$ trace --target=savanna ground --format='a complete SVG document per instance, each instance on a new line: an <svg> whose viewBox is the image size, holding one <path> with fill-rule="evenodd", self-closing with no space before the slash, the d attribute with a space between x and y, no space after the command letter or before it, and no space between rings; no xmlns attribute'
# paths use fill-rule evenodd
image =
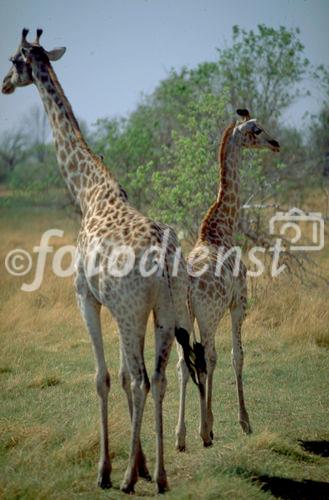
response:
<svg viewBox="0 0 329 500"><path fill-rule="evenodd" d="M174 451L175 429L178 411L178 382L176 374L177 354L173 349L167 373L168 385L164 406L165 450L166 466L171 490L165 498L186 499L213 499L266 498L279 493L286 498L328 498L318 483L327 481L329 476L329 459L307 451L300 445L299 440L329 441L328 417L329 401L328 381L329 337L328 289L323 286L307 289L286 275L275 280L261 279L254 289L243 331L245 354L244 378L246 399L254 432L251 436L243 435L238 424L234 375L231 366L231 344L229 319L225 318L217 338L218 360L214 389L215 439L213 447L204 450L198 432L199 401L196 388L189 382L187 404L187 449L185 453ZM7 253L18 246L31 252L46 229L57 228L65 231L64 238L53 238L51 242L55 250L63 244L74 243L79 221L63 210L18 207L13 203L2 209L0 224L1 238L1 345L0 378L1 382L0 457L1 497L6 498L86 498L126 498L118 489L128 460L130 426L125 395L118 382L119 356L118 334L108 312L103 311L103 328L107 358L112 380L109 404L113 488L104 492L95 487L98 457L98 404L94 383L94 362L89 340L76 306L71 278L61 279L53 274L49 255L42 285L38 291L29 293L19 290L22 282L31 282L34 275L35 263L32 272L23 278L14 278L4 271L3 263ZM155 442L152 399L149 395L144 415L142 441L151 472L154 466ZM153 339L151 322L148 329L145 353L149 374L153 367ZM136 498L154 496L154 485L140 480L136 487ZM329 243L318 258L329 276ZM323 211L322 199L315 194L306 208ZM283 478L296 481L291 483L269 478ZM300 485L304 479L316 482Z"/></svg>

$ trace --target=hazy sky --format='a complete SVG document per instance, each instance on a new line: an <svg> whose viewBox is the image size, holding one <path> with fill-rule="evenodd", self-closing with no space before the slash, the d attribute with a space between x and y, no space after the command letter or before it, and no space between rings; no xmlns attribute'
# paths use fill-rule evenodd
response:
<svg viewBox="0 0 329 500"><path fill-rule="evenodd" d="M315 64L329 64L329 0L116 0L0 0L0 74L1 80L11 66L7 59L18 45L22 27L30 28L32 40L37 26L44 29L42 44L48 49L58 46L67 46L67 52L61 60L54 64L57 74L77 116L92 124L98 117L122 115L134 109L142 93L150 94L159 81L164 78L172 67L178 69L184 65L192 67L203 61L216 59L216 48L231 44L231 28L235 23L247 29L254 28L261 22L274 27L281 25L300 28L306 56ZM17 124L33 105L41 101L35 86L19 89L10 96L0 95L0 132ZM315 89L315 96L301 101L286 114L286 121L297 125L305 111L317 111L321 98ZM311 82L305 82L310 88Z"/></svg>

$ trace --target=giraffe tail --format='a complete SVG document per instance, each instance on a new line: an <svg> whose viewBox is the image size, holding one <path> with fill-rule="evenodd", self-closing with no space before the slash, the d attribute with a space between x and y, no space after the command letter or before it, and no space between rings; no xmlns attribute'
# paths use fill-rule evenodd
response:
<svg viewBox="0 0 329 500"><path fill-rule="evenodd" d="M203 345L195 340L195 335L194 338L193 346L190 345L190 336L187 330L179 326L175 326L175 336L177 341L181 346L183 350L184 359L192 379L195 384L200 387L200 373L206 373L206 364ZM174 300L171 283L168 263L166 254L165 259L165 267L164 275L166 275L172 305L174 306Z"/></svg>
<svg viewBox="0 0 329 500"><path fill-rule="evenodd" d="M184 359L187 366L192 379L194 383L198 386L200 385L200 373L206 373L206 364L204 352L204 346L199 342L194 342L191 348L190 342L190 338L189 334L186 329L179 327L175 327L175 336L177 341L181 346L183 350Z"/></svg>

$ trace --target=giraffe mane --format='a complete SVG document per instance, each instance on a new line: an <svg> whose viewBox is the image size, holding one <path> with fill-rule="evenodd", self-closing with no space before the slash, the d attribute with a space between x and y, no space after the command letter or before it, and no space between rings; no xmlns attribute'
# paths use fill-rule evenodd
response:
<svg viewBox="0 0 329 500"><path fill-rule="evenodd" d="M221 185L220 191L220 195L216 201L211 205L206 214L201 224L199 232L199 239L204 242L208 234L209 226L210 222L215 211L216 211L221 200L221 196L223 192L223 186ZM220 169L223 167L225 158L225 152L227 143L229 139L236 124L237 123L233 122L223 131L218 153L218 160Z"/></svg>
<svg viewBox="0 0 329 500"><path fill-rule="evenodd" d="M227 126L222 135L222 137L219 148L218 157L219 165L222 166L225 158L224 158L226 146L229 139L236 125L236 122L233 122Z"/></svg>
<svg viewBox="0 0 329 500"><path fill-rule="evenodd" d="M76 132L79 138L83 139L83 137L78 123L74 115L71 105L68 100L59 81L55 72L49 61L47 65L48 69L48 72L53 84L57 90L58 94L62 101L67 116L73 125Z"/></svg>
<svg viewBox="0 0 329 500"><path fill-rule="evenodd" d="M71 105L65 94L63 89L52 66L50 62L47 61L47 65L48 73L57 92L61 100L66 114L68 118L72 124L77 136L81 146L86 150L92 155L94 160L108 177L115 181L114 175L108 169L105 165L102 158L98 155L94 153L85 140L83 136L79 125L75 116Z"/></svg>

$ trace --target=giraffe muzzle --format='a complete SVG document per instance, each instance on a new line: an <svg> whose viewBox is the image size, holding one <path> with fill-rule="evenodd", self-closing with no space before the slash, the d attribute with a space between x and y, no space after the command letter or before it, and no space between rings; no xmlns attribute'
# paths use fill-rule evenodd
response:
<svg viewBox="0 0 329 500"><path fill-rule="evenodd" d="M11 82L9 78L5 78L3 81L2 88L1 90L3 94L10 94L14 92L14 87Z"/></svg>
<svg viewBox="0 0 329 500"><path fill-rule="evenodd" d="M270 140L268 141L271 146L271 149L276 152L279 152L280 150L280 145L278 141L274 140Z"/></svg>

